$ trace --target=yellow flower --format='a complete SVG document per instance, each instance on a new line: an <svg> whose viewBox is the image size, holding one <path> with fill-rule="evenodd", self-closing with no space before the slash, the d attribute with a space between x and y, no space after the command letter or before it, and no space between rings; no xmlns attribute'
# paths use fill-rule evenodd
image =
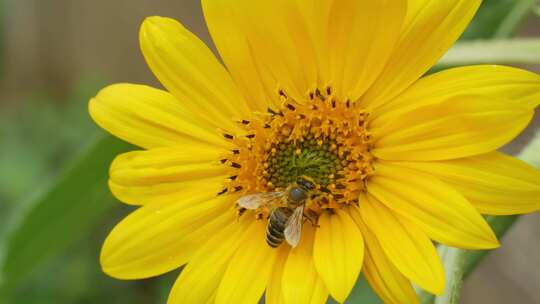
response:
<svg viewBox="0 0 540 304"><path fill-rule="evenodd" d="M208 27L227 70L204 44L175 20L159 17L147 18L141 27L140 44L148 65L167 91L134 84L116 84L103 89L89 104L90 114L100 126L117 136L144 149L119 155L111 165L109 186L117 199L140 207L118 224L104 242L100 263L107 274L118 279L138 279L156 276L186 265L170 293L169 303L256 303L265 292L267 303L324 303L329 295L341 303L346 300L361 271L385 303L419 303L410 282L438 295L444 290L444 271L432 241L462 248L483 249L499 247L497 239L481 214L518 214L540 210L540 172L522 162L494 151L514 138L529 123L540 100L540 76L516 68L488 65L455 68L421 78L459 37L477 9L481 0L350 0L334 1L274 0L248 1L202 0ZM274 207L266 206L247 211L235 205L239 197L284 190L303 175L318 186L304 206L305 221L297 248L284 242L275 249L266 244L266 225Z"/></svg>

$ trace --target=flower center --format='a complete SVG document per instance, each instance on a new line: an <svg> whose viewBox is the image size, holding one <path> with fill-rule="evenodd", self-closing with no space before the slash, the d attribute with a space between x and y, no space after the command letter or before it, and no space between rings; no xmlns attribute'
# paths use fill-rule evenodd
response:
<svg viewBox="0 0 540 304"><path fill-rule="evenodd" d="M357 108L356 104L349 101L338 101L331 93L331 89L323 91L318 90L311 92L303 103L289 97L280 90L282 105L278 112L269 108L268 113L257 113L249 120L240 121L247 133L243 134L224 134L225 138L231 140L236 147L231 154L226 156L221 162L231 167L231 177L224 192L237 192L244 194L284 190L302 176L306 176L313 180L317 187L316 193L306 208L319 214L326 209L339 208L347 204L358 203L358 196L365 188L365 181L373 172L373 158L369 151L371 143L370 135L366 128L367 112Z"/></svg>
<svg viewBox="0 0 540 304"><path fill-rule="evenodd" d="M266 170L263 172L265 179L269 184L278 188L284 188L293 183L301 176L309 176L319 185L326 188L333 182L348 162L347 160L342 158L338 155L336 140L327 140L317 139L313 134L309 134L299 142L287 142L273 145L266 162L264 165Z"/></svg>

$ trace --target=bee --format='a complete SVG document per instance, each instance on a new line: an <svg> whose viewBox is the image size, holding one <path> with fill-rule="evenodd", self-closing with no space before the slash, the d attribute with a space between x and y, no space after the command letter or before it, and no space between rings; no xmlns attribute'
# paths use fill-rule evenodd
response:
<svg viewBox="0 0 540 304"><path fill-rule="evenodd" d="M283 191L269 192L249 194L238 199L237 204L240 207L240 211L244 210L255 210L261 207L268 207L271 209L266 229L266 241L271 247L276 248L285 240L293 247L297 246L300 240L301 232L306 201L311 195L316 188L315 184L307 177L303 176L298 178L296 182L290 185Z"/></svg>

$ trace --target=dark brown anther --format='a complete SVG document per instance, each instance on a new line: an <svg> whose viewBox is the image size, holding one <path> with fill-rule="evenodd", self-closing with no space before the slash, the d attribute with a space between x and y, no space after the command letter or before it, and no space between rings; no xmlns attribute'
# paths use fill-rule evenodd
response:
<svg viewBox="0 0 540 304"><path fill-rule="evenodd" d="M221 191L216 194L218 195L222 195L228 192L228 189L226 188Z"/></svg>
<svg viewBox="0 0 540 304"><path fill-rule="evenodd" d="M241 124L248 125L250 124L250 121L246 120L242 120L241 123Z"/></svg>
<svg viewBox="0 0 540 304"><path fill-rule="evenodd" d="M335 108L336 106L336 101L333 99L331 103L332 104L332 108Z"/></svg>
<svg viewBox="0 0 540 304"><path fill-rule="evenodd" d="M287 98L287 96L283 90L281 88L278 93L279 93L280 96Z"/></svg>
<svg viewBox="0 0 540 304"><path fill-rule="evenodd" d="M327 95L331 95L332 93L331 87L329 85L326 89Z"/></svg>
<svg viewBox="0 0 540 304"><path fill-rule="evenodd" d="M289 103L286 105L289 110L294 111L297 109L291 104Z"/></svg>
<svg viewBox="0 0 540 304"><path fill-rule="evenodd" d="M246 138L251 139L255 138L256 135L254 134L249 134L245 136Z"/></svg>
<svg viewBox="0 0 540 304"><path fill-rule="evenodd" d="M282 114L280 110L280 112L277 112L270 108L268 108L267 111L272 115L276 115L283 116L283 112Z"/></svg>
<svg viewBox="0 0 540 304"><path fill-rule="evenodd" d="M321 186L320 191L325 193L329 194L332 192L326 187L322 187Z"/></svg>
<svg viewBox="0 0 540 304"><path fill-rule="evenodd" d="M226 133L223 134L224 138L225 138L229 140L233 140L234 138L234 136Z"/></svg>
<svg viewBox="0 0 540 304"><path fill-rule="evenodd" d="M241 168L241 165L235 162L232 162L231 166L238 169Z"/></svg>
<svg viewBox="0 0 540 304"><path fill-rule="evenodd" d="M235 192L238 192L242 190L244 188L241 186L236 186L234 189Z"/></svg>
<svg viewBox="0 0 540 304"><path fill-rule="evenodd" d="M326 96L323 95L319 89L316 89L315 93L316 95L320 100L324 101L326 100Z"/></svg>
<svg viewBox="0 0 540 304"><path fill-rule="evenodd" d="M236 180L238 176L236 175L232 176L231 176L228 178L232 181Z"/></svg>
<svg viewBox="0 0 540 304"><path fill-rule="evenodd" d="M313 100L315 98L315 94L312 92L310 92L309 95L310 100Z"/></svg>
<svg viewBox="0 0 540 304"><path fill-rule="evenodd" d="M240 150L236 149L234 149L232 150L233 154L237 155L240 154Z"/></svg>
<svg viewBox="0 0 540 304"><path fill-rule="evenodd" d="M222 159L220 160L221 164L225 164L227 161L227 159Z"/></svg>

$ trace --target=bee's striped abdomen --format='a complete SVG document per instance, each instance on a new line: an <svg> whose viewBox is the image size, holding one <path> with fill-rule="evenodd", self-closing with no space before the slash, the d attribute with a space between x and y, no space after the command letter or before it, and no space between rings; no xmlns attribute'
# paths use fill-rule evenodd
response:
<svg viewBox="0 0 540 304"><path fill-rule="evenodd" d="M293 212L291 209L284 207L280 207L272 211L269 218L266 230L266 240L269 245L274 248L278 246L283 242L284 238L284 231L288 220L291 216Z"/></svg>

